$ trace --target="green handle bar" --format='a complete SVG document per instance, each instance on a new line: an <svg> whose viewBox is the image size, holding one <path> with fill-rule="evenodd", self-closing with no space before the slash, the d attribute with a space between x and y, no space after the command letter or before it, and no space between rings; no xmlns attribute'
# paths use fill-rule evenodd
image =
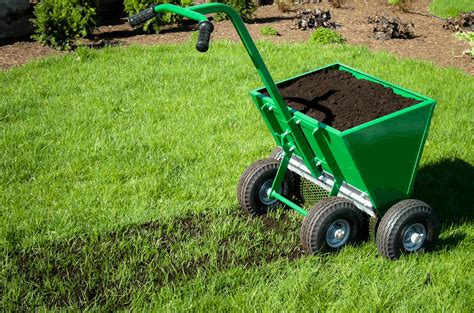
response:
<svg viewBox="0 0 474 313"><path fill-rule="evenodd" d="M208 14L221 12L227 14L240 37L248 54L257 70L258 74L272 99L276 107L271 108L276 109L284 118L286 124L283 130L285 135L292 134L293 141L311 172L319 176L320 172L316 165L316 159L312 151L296 121L293 117L266 66L240 15L231 7L225 4L219 3L208 3L205 4L187 7L185 8L170 4L164 4L153 6L153 10L156 14L168 11L201 22L209 22L205 14ZM290 145L282 147L289 158L293 152L294 148Z"/></svg>
<svg viewBox="0 0 474 313"><path fill-rule="evenodd" d="M225 4L219 3L208 3L204 4L185 8L176 5L168 4L157 5L153 7L154 11L156 14L168 11L200 22L209 20L204 14L208 14L220 12L226 13L229 17L238 33L251 59L257 70L259 75L272 98L279 104L283 104L280 109L289 120L292 116L285 103L262 58L240 16L233 8Z"/></svg>

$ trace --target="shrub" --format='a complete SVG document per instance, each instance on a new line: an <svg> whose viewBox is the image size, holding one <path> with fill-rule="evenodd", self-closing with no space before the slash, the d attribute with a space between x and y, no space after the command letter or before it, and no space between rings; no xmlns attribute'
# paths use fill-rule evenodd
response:
<svg viewBox="0 0 474 313"><path fill-rule="evenodd" d="M44 0L34 7L34 17L31 21L35 28L35 33L32 38L44 44L57 48L67 50L71 49L74 41L79 38L84 37L91 33L96 24L96 12L94 7L95 1L91 0Z"/></svg>
<svg viewBox="0 0 474 313"><path fill-rule="evenodd" d="M255 0L217 0L212 2L217 2L226 4L234 8L240 15L245 22L251 22L253 18L253 15L256 9L256 5L254 1ZM218 13L214 18L216 21L220 21L228 18L226 15L222 13Z"/></svg>
<svg viewBox="0 0 474 313"><path fill-rule="evenodd" d="M260 30L260 31L262 35L271 36L278 36L280 35L278 31L274 28L270 26L263 26Z"/></svg>
<svg viewBox="0 0 474 313"><path fill-rule="evenodd" d="M193 4L193 0L124 0L124 8L126 13L130 16L135 14L155 4L159 4L168 3L183 6L183 7L188 6ZM178 15L171 13L162 13L160 18L156 17L151 19L144 23L141 27L145 32L149 33L153 32L158 33L160 29L160 25L177 23L181 21L182 17Z"/></svg>
<svg viewBox="0 0 474 313"><path fill-rule="evenodd" d="M410 11L412 0L388 0L389 5L393 5L397 6L400 11L405 13Z"/></svg>
<svg viewBox="0 0 474 313"><path fill-rule="evenodd" d="M470 44L471 47L463 52L465 54L471 57L472 58L474 58L474 32L459 32L455 34L455 36L456 38L464 41Z"/></svg>
<svg viewBox="0 0 474 313"><path fill-rule="evenodd" d="M313 32L310 38L310 42L313 42L325 45L328 44L341 44L346 42L346 39L340 34L330 29L321 27L319 28Z"/></svg>
<svg viewBox="0 0 474 313"><path fill-rule="evenodd" d="M459 32L455 34L455 36L456 38L464 41L468 43L474 44L474 32Z"/></svg>

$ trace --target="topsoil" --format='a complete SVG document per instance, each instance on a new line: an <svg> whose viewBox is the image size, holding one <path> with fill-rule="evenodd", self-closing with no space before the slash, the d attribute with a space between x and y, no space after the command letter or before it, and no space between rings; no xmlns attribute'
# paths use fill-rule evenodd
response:
<svg viewBox="0 0 474 313"><path fill-rule="evenodd" d="M351 73L340 70L323 70L286 83L277 85L283 97L289 106L330 126L342 131L405 108L418 103L417 100L403 97L394 93L392 89L367 80L355 78Z"/></svg>

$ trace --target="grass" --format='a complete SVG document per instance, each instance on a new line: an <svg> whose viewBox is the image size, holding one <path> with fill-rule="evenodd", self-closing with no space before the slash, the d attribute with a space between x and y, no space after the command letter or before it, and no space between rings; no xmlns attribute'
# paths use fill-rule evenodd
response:
<svg viewBox="0 0 474 313"><path fill-rule="evenodd" d="M262 35L269 36L278 36L280 35L278 31L274 28L270 26L264 26L260 28L260 32Z"/></svg>
<svg viewBox="0 0 474 313"><path fill-rule="evenodd" d="M83 49L61 58L50 58L0 73L2 92L0 99L0 181L1 311L64 309L192 311L269 310L303 311L322 310L472 311L474 234L472 193L474 180L472 148L474 79L458 70L439 68L425 62L397 59L385 53L372 53L364 48L345 46L315 48L309 45L259 43L269 67L276 79L283 79L335 61L339 61L438 100L437 107L415 188L415 196L428 202L436 209L443 221L442 237L433 253L407 256L394 263L380 258L373 243L347 248L334 256L303 256L298 248L301 217L294 214L277 212L268 217L255 219L240 213L235 196L235 186L242 171L252 162L269 154L275 144L247 94L249 90L261 85L253 67L240 44L215 41L207 54L196 53L192 43L147 47L107 48L99 51ZM425 281L428 271L432 280Z"/></svg>
<svg viewBox="0 0 474 313"><path fill-rule="evenodd" d="M447 18L452 17L457 17L460 13L465 12L469 12L474 10L474 2L471 0L433 0L429 6L429 10L434 14L438 16Z"/></svg>
<svg viewBox="0 0 474 313"><path fill-rule="evenodd" d="M309 42L316 43L323 45L334 44L342 44L346 42L346 40L344 36L331 29L327 28L320 27L314 31L309 39Z"/></svg>

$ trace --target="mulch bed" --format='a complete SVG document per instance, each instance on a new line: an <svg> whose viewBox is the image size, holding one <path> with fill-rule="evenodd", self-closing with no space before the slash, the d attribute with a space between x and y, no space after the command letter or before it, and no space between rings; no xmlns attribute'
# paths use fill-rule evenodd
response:
<svg viewBox="0 0 474 313"><path fill-rule="evenodd" d="M417 100L403 97L394 93L392 89L367 80L355 78L351 73L340 70L324 70L278 86L282 95L289 106L330 126L342 131L416 104Z"/></svg>
<svg viewBox="0 0 474 313"><path fill-rule="evenodd" d="M403 58L425 59L442 66L453 66L461 69L470 74L474 74L474 60L462 53L469 48L469 44L454 37L452 31L443 29L446 20L432 17L427 10L430 0L413 0L414 6L413 10L416 14L398 12L394 7L376 0L347 0L341 8L335 9L327 2L291 6L289 12L280 12L277 5L259 7L256 12L255 23L245 24L254 39L266 39L277 43L288 42L307 42L311 35L312 31L303 31L295 26L295 20L298 10L313 10L330 11L331 18L329 22L337 23L337 31L345 37L349 45L362 45L367 46L372 50L383 50ZM165 26L160 34L147 35L131 28L126 21L125 14L113 19L103 20L101 26L83 43L89 46L98 47L118 44L123 45L136 44L140 45L178 43L188 41L196 27L194 22L191 27L174 25ZM0 43L0 70L23 64L31 60L51 55L62 55L64 52L42 46L38 43L27 41ZM398 17L403 23L414 24L413 30L416 36L409 40L400 39L378 40L374 38L374 24L367 24L367 16L378 16L386 15L391 18ZM215 30L212 36L212 40L228 39L240 41L238 35L230 21L215 22ZM270 26L276 29L281 36L263 36L260 29L265 26Z"/></svg>
<svg viewBox="0 0 474 313"><path fill-rule="evenodd" d="M443 28L447 30L451 30L456 32L461 31L474 31L474 11L470 12L462 13L457 18L453 18L447 19L444 25L443 24Z"/></svg>

